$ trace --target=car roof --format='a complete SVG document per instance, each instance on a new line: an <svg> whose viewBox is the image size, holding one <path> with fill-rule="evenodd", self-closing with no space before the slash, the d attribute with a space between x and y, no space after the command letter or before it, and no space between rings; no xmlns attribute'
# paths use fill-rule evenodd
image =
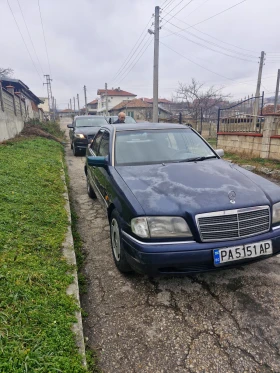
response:
<svg viewBox="0 0 280 373"><path fill-rule="evenodd" d="M79 116L75 116L74 119L81 118L87 118L91 117L96 118L104 118L106 121L106 117L102 115L77 115Z"/></svg>
<svg viewBox="0 0 280 373"><path fill-rule="evenodd" d="M117 132L129 130L151 130L155 129L159 130L170 129L189 129L190 127L185 125L173 123L163 123L138 122L134 123L126 123L110 124L102 126L103 128L106 127L109 129L111 129L115 128Z"/></svg>

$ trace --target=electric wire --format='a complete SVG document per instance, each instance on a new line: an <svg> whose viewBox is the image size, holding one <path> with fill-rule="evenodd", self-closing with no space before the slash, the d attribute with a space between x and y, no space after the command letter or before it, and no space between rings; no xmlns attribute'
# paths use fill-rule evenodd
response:
<svg viewBox="0 0 280 373"><path fill-rule="evenodd" d="M122 82L127 76L136 65L138 62L142 57L151 44L152 42L151 40L150 42L145 49L138 59L132 67L122 79L120 82Z"/></svg>
<svg viewBox="0 0 280 373"><path fill-rule="evenodd" d="M215 43L211 42L196 35L188 31L185 31L192 36L197 38L203 41L203 42L211 44L226 51L229 51L230 53L234 53L242 57L232 56L227 54L217 50L217 51L209 47L196 42L192 40L187 38L184 36L180 34L176 34L176 36L183 38L196 44L204 47L205 48L209 49L218 53L224 54L231 57L241 59L246 61L255 62L256 62L257 57L255 56L250 55L241 53L228 48L226 48ZM171 22L167 22L169 23L173 26L179 28L179 29L181 28ZM252 58L255 60L249 59L251 60L242 58L243 56ZM169 31L172 31L168 29L166 29Z"/></svg>
<svg viewBox="0 0 280 373"><path fill-rule="evenodd" d="M172 3L176 0L170 0L166 6L162 8L162 10L167 9L171 4L172 6Z"/></svg>
<svg viewBox="0 0 280 373"><path fill-rule="evenodd" d="M119 85L129 73L134 67L145 52L148 48L151 43L152 43L152 40L149 39L147 43L145 43L143 47L141 49L137 54L126 70L120 75L119 79Z"/></svg>
<svg viewBox="0 0 280 373"><path fill-rule="evenodd" d="M209 47L206 45L199 43L188 38L180 34L177 34L175 35L190 42L207 49L212 51L226 56L229 57L241 60L248 62L256 63L257 61L247 59L240 57L239 57L225 53L221 51L213 49L214 48ZM176 25L173 26L177 27ZM170 31L169 29L166 30Z"/></svg>
<svg viewBox="0 0 280 373"><path fill-rule="evenodd" d="M44 41L44 42L46 53L48 64L49 72L51 76L52 74L51 67L49 57L47 45L45 34L43 23L42 15L41 13L40 0L38 0L38 5L40 17L41 24L42 30Z"/></svg>
<svg viewBox="0 0 280 373"><path fill-rule="evenodd" d="M193 0L190 0L187 4L176 13L174 14L176 15L172 15L172 16L169 20L165 20L167 21L161 26L164 27L164 25L172 19L184 9L191 3L192 3ZM167 13L167 15L166 15L161 19L165 19L165 17L171 13L173 11L169 11L171 12Z"/></svg>
<svg viewBox="0 0 280 373"><path fill-rule="evenodd" d="M187 25L191 28L192 28L198 32L216 40L224 44L226 44L234 47L248 52L255 53L257 54L258 52L242 48L233 44L223 41L207 33L201 31L196 28L197 27L192 26L186 22L180 19L175 16L174 17L175 19ZM243 54L254 58L257 56L254 56L242 53ZM192 32L184 30L187 32L191 34L191 33ZM212 43L212 42L207 40L208 43ZM237 53L241 53L242 52L234 51ZM198 38L200 38L199 37L192 34L194 36Z"/></svg>
<svg viewBox="0 0 280 373"><path fill-rule="evenodd" d="M160 41L160 43L166 47L167 48L171 50L175 53L179 55L183 58L196 65L216 75L231 81L236 82L235 80L227 77L212 70L196 62L185 56L179 52L178 52L164 43ZM238 84L244 84L241 82L239 83L235 83Z"/></svg>
<svg viewBox="0 0 280 373"><path fill-rule="evenodd" d="M229 10L243 3L248 0L242 0L242 1L228 8L227 8L224 10L209 17L201 21L196 23L197 24L192 25L185 29L181 29L183 30L187 30L192 27L196 26L213 18L228 11ZM164 37L170 36L171 35L180 33L180 30L178 33L174 32L171 34L165 35Z"/></svg>
<svg viewBox="0 0 280 373"><path fill-rule="evenodd" d="M146 31L147 33L147 28L149 25L153 17L151 17L148 22L144 29L137 40L133 47L117 72L111 80L111 81L115 81L117 77L123 69L131 59L131 58L139 46L138 43L141 38ZM143 39L145 39L145 38L148 34L145 35ZM141 41L140 43L142 43Z"/></svg>
<svg viewBox="0 0 280 373"><path fill-rule="evenodd" d="M7 2L13 17L17 27L22 39L26 49L28 53L34 67L42 83L42 78L36 66L29 50L19 26L12 9L10 5L9 0L7 0Z"/></svg>
<svg viewBox="0 0 280 373"><path fill-rule="evenodd" d="M18 5L24 22L25 26L26 29L32 46L37 59L39 65L42 72L42 75L44 75L44 72L42 66L38 57L38 55L35 48L31 35L29 31L29 29L26 22L19 0L17 0Z"/></svg>

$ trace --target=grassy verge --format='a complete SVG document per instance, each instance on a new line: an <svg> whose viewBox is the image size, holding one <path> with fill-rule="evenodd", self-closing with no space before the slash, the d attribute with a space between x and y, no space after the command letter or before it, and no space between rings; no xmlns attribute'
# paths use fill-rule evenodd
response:
<svg viewBox="0 0 280 373"><path fill-rule="evenodd" d="M225 155L225 159L228 160L232 160L232 162L241 165L247 165L249 164L258 168L261 167L265 167L269 169L276 170L280 170L280 162L276 160L266 159L251 157L247 155L226 152Z"/></svg>
<svg viewBox="0 0 280 373"><path fill-rule="evenodd" d="M76 321L74 317L76 306L74 299L66 295L66 289L72 281L67 264L61 252L61 245L64 240L68 222L63 197L64 186L61 177L61 157L64 150L59 143L41 138L12 141L0 146L0 309L0 372L11 373L34 372L84 372L71 329L72 323Z"/></svg>

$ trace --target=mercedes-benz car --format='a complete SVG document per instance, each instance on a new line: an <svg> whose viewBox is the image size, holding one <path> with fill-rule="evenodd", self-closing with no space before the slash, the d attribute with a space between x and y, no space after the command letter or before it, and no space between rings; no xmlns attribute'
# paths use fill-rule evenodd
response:
<svg viewBox="0 0 280 373"><path fill-rule="evenodd" d="M222 159L223 150L215 150L192 128L176 124L157 124L138 123L126 124L104 125L98 132L92 143L87 150L85 169L88 193L90 197L99 199L109 218L112 251L115 264L120 271L125 272L133 270L150 275L188 273L212 270L246 264L273 256L280 252L280 187L270 181Z"/></svg>
<svg viewBox="0 0 280 373"><path fill-rule="evenodd" d="M82 116L76 116L72 124L68 124L67 126L70 130L69 131L69 135L71 144L71 148L73 151L74 157L78 155L85 152L88 145L94 137L102 125L106 124L107 122L104 116L98 116L84 115Z"/></svg>

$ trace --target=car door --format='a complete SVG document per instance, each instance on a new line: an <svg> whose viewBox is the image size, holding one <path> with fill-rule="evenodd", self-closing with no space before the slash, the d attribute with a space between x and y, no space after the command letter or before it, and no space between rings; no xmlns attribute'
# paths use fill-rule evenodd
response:
<svg viewBox="0 0 280 373"><path fill-rule="evenodd" d="M75 121L76 122L74 119L72 124L73 128L70 128L69 131L69 137L71 141L71 143L73 142L74 134L74 130L76 125Z"/></svg>
<svg viewBox="0 0 280 373"><path fill-rule="evenodd" d="M97 185L96 174L97 167L92 166L88 166L87 169L89 180L91 185L94 190L96 195L102 203L104 202L101 197L99 189ZM89 148L88 149L88 155L92 156L96 156L98 155L100 143L104 132L104 129L100 129L93 140Z"/></svg>
<svg viewBox="0 0 280 373"><path fill-rule="evenodd" d="M108 187L110 184L110 177L108 174L108 166L107 168L101 167L96 167L93 173L94 173L94 180L98 189L99 189L101 195L103 200L102 202L105 202L105 205L108 197ZM109 131L105 130L104 130L97 153L98 156L107 157L109 161L109 151L110 135Z"/></svg>

